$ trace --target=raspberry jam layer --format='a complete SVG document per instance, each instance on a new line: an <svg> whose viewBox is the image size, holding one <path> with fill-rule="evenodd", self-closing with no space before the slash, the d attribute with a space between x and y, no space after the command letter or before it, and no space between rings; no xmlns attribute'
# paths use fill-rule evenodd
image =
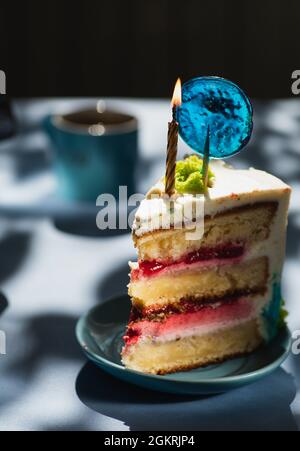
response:
<svg viewBox="0 0 300 451"><path fill-rule="evenodd" d="M197 335L209 333L221 327L237 324L253 317L255 313L255 306L252 300L241 298L232 302L212 304L202 307L199 311L180 313L174 314L167 317L162 321L157 321L143 320L129 324L124 340L127 347L136 343L142 338L149 337L154 340L172 340L183 336L197 334Z"/></svg>
<svg viewBox="0 0 300 451"><path fill-rule="evenodd" d="M226 245L219 246L212 248L202 248L186 255L181 259L174 261L176 262L164 261L164 262L155 260L149 261L143 261L139 262L139 267L131 271L131 277L133 281L138 280L139 278L155 276L163 271L167 268L174 268L186 265L192 265L196 263L218 260L222 261L239 259L245 254L245 246L242 244L228 244Z"/></svg>

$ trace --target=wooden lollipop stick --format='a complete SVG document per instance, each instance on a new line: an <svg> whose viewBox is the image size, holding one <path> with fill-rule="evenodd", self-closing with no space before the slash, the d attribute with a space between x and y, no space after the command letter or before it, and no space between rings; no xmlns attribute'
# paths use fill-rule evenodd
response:
<svg viewBox="0 0 300 451"><path fill-rule="evenodd" d="M202 172L204 189L205 191L207 190L208 182L209 169L210 149L210 132L209 127L208 125L207 132L204 150L203 167Z"/></svg>

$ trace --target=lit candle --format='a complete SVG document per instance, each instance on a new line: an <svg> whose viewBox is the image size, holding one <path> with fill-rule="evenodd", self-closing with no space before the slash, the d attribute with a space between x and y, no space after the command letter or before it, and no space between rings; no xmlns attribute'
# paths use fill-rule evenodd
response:
<svg viewBox="0 0 300 451"><path fill-rule="evenodd" d="M165 191L167 195L172 196L175 190L175 178L176 164L178 144L178 139L179 125L176 118L177 114L177 108L181 105L182 101L181 90L181 80L178 78L175 88L172 100L172 120L169 124L168 129L168 144L167 149L166 172Z"/></svg>

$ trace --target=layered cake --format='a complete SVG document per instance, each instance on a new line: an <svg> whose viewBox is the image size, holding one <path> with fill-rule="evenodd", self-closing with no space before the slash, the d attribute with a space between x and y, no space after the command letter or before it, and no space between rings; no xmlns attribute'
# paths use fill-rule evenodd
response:
<svg viewBox="0 0 300 451"><path fill-rule="evenodd" d="M176 189L171 202L165 195L165 184L163 179L151 189L137 211L133 228L133 238L138 254L138 263L130 263L131 269L129 292L132 301L132 311L124 339L125 344L122 353L122 361L127 368L147 373L164 374L199 367L251 352L276 335L282 318L281 275L285 251L285 240L290 188L278 178L257 169L237 170L220 161L213 161L210 166L208 190L204 193L198 183L196 174L201 172L202 159L193 156L177 163ZM193 212L187 221L186 210Z"/></svg>

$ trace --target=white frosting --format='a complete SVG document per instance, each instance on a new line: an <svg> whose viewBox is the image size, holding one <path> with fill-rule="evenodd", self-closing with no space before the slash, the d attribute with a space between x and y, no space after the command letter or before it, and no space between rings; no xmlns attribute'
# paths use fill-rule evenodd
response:
<svg viewBox="0 0 300 451"><path fill-rule="evenodd" d="M164 185L162 181L158 182L149 193L158 193L157 198L147 198L143 200L136 214L136 218L133 226L133 230L136 236L139 237L149 232L161 229L169 229L170 222L175 226L181 224L183 219L187 219L186 226L191 219L198 221L205 215L213 216L216 214L228 209L257 202L271 201L278 200L279 193L289 189L288 185L269 173L251 168L247 170L239 170L235 169L221 161L217 160L211 162L211 168L215 175L213 187L208 189L208 193L204 195L178 194L174 195L172 204L173 212L170 211L170 201L163 197L164 189ZM194 213L192 219L190 214L191 210Z"/></svg>

